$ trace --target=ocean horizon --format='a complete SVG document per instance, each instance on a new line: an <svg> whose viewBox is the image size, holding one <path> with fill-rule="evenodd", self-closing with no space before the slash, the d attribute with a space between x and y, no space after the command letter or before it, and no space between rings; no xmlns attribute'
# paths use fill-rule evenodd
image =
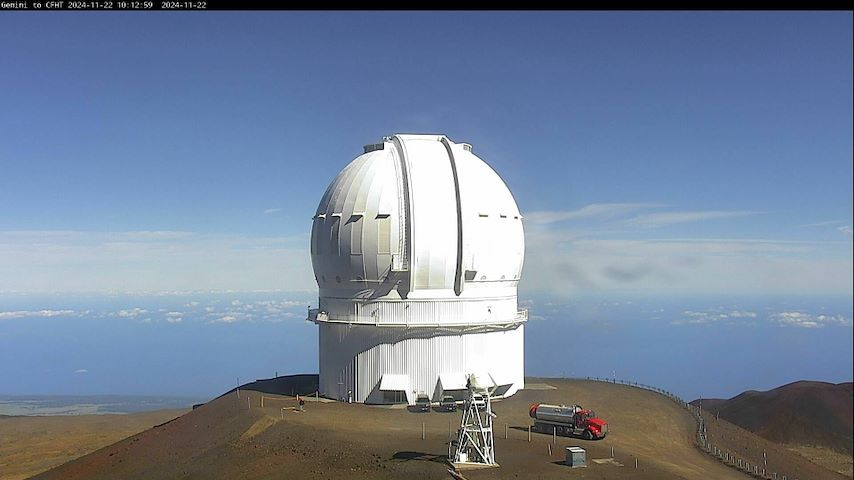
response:
<svg viewBox="0 0 854 480"><path fill-rule="evenodd" d="M51 412L123 413L164 408L185 408L257 379L291 374L318 373L317 326L305 320L308 306L318 300L313 292L176 292L156 295L0 295L0 390L0 405L13 414L63 414ZM747 390L768 390L800 379L844 383L852 380L852 303L850 297L671 297L634 295L568 298L520 295L520 308L528 308L530 318L525 327L525 375L531 377L603 377L642 383L668 390L687 400L699 398L728 398ZM10 403L9 398L23 395L31 398Z"/></svg>
<svg viewBox="0 0 854 480"><path fill-rule="evenodd" d="M209 400L201 398L158 396L100 395L0 395L0 416L48 416L103 415L119 415L161 410L182 409L190 408L195 404Z"/></svg>

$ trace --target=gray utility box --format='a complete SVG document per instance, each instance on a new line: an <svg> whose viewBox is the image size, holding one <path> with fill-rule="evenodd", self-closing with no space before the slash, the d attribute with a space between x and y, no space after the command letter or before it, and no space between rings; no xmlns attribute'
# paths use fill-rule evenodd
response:
<svg viewBox="0 0 854 480"><path fill-rule="evenodd" d="M565 464L569 466L574 468L587 466L586 457L586 452L583 448L575 446L570 447L566 447L566 455Z"/></svg>

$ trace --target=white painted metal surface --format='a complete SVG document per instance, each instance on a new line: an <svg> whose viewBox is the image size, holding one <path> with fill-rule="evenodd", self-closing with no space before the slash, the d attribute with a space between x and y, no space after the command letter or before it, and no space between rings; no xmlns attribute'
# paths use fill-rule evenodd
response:
<svg viewBox="0 0 854 480"><path fill-rule="evenodd" d="M319 289L319 307L308 316L320 326L320 392L335 399L352 390L356 401L383 402L378 386L384 374L406 374L410 380L408 393L436 394L440 373L486 371L507 385L507 396L523 386L523 326L528 312L518 309L516 293L524 255L523 221L512 195L500 177L465 144L458 144L438 135L395 135L371 146L342 170L326 191L313 218L311 246L312 261Z"/></svg>
<svg viewBox="0 0 854 480"><path fill-rule="evenodd" d="M380 383L380 391L405 391L409 390L409 379L407 375L389 374L384 374Z"/></svg>
<svg viewBox="0 0 854 480"><path fill-rule="evenodd" d="M492 381L472 373L468 378L468 386L457 441L449 444L449 457L455 466L462 466L468 464L488 466L497 466L494 448L493 419L496 415L491 411L491 396L496 387Z"/></svg>
<svg viewBox="0 0 854 480"><path fill-rule="evenodd" d="M458 372L452 373L440 373L439 380L444 390L461 390L466 389L466 377L464 373Z"/></svg>

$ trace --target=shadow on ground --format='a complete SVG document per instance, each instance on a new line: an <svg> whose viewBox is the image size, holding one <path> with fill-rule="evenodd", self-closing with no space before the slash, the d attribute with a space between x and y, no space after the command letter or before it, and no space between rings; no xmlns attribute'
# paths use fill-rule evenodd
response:
<svg viewBox="0 0 854 480"><path fill-rule="evenodd" d="M448 455L438 455L421 452L407 451L400 451L395 453L392 457L394 460L405 461L422 461L440 463L448 463Z"/></svg>

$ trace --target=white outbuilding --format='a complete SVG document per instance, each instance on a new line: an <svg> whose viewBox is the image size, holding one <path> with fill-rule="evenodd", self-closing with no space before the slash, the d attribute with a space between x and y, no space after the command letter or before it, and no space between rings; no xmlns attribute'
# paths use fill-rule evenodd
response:
<svg viewBox="0 0 854 480"><path fill-rule="evenodd" d="M319 289L319 308L309 311L309 319L319 325L319 392L327 397L369 403L412 403L422 394L437 400L446 394L462 398L468 373L474 373L499 385L496 396L510 396L524 385L524 326L528 313L517 306L517 289L524 258L524 235L521 216L512 194L497 173L472 152L472 145L452 142L444 135L394 135L369 146L338 174L324 194L313 218L311 241L312 264Z"/></svg>

